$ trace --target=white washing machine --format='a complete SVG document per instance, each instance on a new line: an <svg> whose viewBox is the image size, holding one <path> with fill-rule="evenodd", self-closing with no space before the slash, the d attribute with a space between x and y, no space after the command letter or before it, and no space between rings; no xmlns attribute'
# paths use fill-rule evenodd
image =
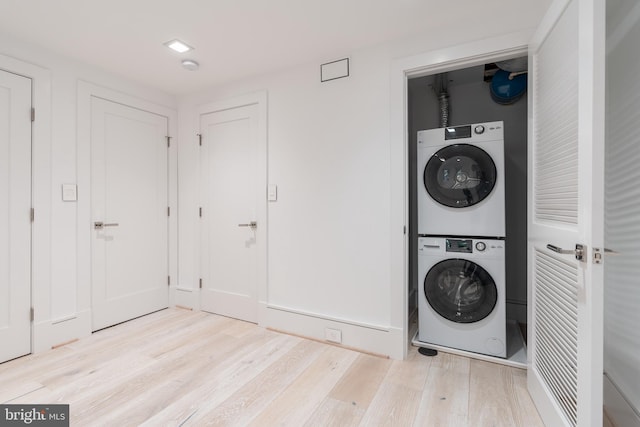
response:
<svg viewBox="0 0 640 427"><path fill-rule="evenodd" d="M419 131L417 135L418 189L418 235L497 237L505 237L505 183L503 122L499 121Z"/></svg>
<svg viewBox="0 0 640 427"><path fill-rule="evenodd" d="M418 313L419 320L418 341L445 347L506 358L506 337L505 260L505 240L437 237L420 237L418 243L418 286L419 290Z"/></svg>

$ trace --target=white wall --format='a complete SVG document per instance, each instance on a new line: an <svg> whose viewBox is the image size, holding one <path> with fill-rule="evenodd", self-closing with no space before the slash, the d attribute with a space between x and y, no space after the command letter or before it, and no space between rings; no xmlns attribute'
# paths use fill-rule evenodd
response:
<svg viewBox="0 0 640 427"><path fill-rule="evenodd" d="M61 57L4 35L0 34L0 68L33 78L36 113L33 142L34 170L33 195L36 212L33 239L33 273L32 286L35 320L33 350L38 351L50 348L54 345L77 338L90 332L90 283L78 280L78 226L77 203L61 201L61 184L77 182L77 144L83 144L89 141L78 141L77 105L78 97L78 81L85 81L174 109L176 104L174 97ZM88 187L78 189L78 198L85 201L89 196Z"/></svg>
<svg viewBox="0 0 640 427"><path fill-rule="evenodd" d="M343 329L343 344L402 358L406 326L406 282L392 276L392 233L403 234L402 226L396 227L391 218L392 172L390 134L390 115L391 68L395 59L502 33L500 28L466 22L465 25L442 30L438 37L424 37L353 52L269 75L235 83L179 98L181 141L179 153L180 209L190 215L180 217L180 286L195 291L198 277L197 224L198 186L197 171L193 166L197 159L197 105L262 90L268 91L268 171L269 183L278 185L278 201L268 205L269 224L268 285L264 325L323 339L325 326ZM319 82L319 63L350 56L351 75L347 78L324 83Z"/></svg>
<svg viewBox="0 0 640 427"><path fill-rule="evenodd" d="M397 148L390 143L391 70L395 60L534 27L544 8L536 2L524 2L483 19L462 16L412 39L354 52L348 51L313 63L180 97L178 105L179 121L179 289L175 302L197 307L198 251L197 209L198 205L197 150L195 142L196 106L260 90L268 91L269 182L279 185L279 201L269 205L268 297L262 304L276 306L285 310L266 309L265 325L322 338L326 326L342 328L344 344L402 358L405 343L406 279L401 277L404 267L392 253L402 253L403 226L393 215L401 190L396 189L398 173ZM78 271L85 271L87 266L78 264L79 237L77 232L79 221L76 204L60 201L60 185L77 182L78 163L77 84L81 80L170 108L177 106L173 97L0 35L0 67L10 68L14 60L35 65L46 90L36 91L37 104L50 106L51 115L43 119L52 125L37 127L34 149L38 170L34 178L36 214L34 252L35 351L89 333L90 284L78 279ZM350 56L352 75L346 79L320 84L319 63ZM89 196L85 188L79 188L80 199ZM502 19L517 13L521 19Z"/></svg>
<svg viewBox="0 0 640 427"><path fill-rule="evenodd" d="M351 56L351 77L320 84L319 64L309 64L247 83L237 90L217 91L186 97L180 101L180 150L179 154L180 186L180 287L195 289L198 281L197 222L197 169L193 167L197 156L197 127L195 106L213 100L266 88L268 92L268 182L278 185L278 201L268 204L268 298L263 303L283 309L272 313L279 318L267 320L265 325L323 338L323 327L336 324L316 321L317 317L342 321L343 339L353 346L361 337L348 335L352 322L387 331L390 327L389 286L389 202L388 119L388 66L388 59L383 49ZM308 314L302 315L280 316L290 310ZM374 349L386 354L383 344Z"/></svg>

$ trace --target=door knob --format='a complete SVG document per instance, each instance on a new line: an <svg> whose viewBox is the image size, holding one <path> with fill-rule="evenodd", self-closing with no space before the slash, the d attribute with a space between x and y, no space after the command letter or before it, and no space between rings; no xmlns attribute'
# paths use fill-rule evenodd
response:
<svg viewBox="0 0 640 427"><path fill-rule="evenodd" d="M242 223L237 225L240 227L249 227L253 229L254 231L257 227L257 223L256 221L252 221L249 223Z"/></svg>
<svg viewBox="0 0 640 427"><path fill-rule="evenodd" d="M95 222L94 223L94 227L96 230L100 230L104 228L105 227L116 227L120 225L117 223L105 223L101 221L97 221Z"/></svg>

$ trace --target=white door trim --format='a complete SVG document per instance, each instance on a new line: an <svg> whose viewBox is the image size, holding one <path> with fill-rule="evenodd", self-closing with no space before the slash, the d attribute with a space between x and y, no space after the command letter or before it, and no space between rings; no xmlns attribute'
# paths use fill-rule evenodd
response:
<svg viewBox="0 0 640 427"><path fill-rule="evenodd" d="M529 42L533 31L524 31L445 48L393 61L391 70L390 119L390 137L391 239L391 291L390 295L391 307L391 326L403 329L401 348L390 349L390 354L396 358L405 358L412 338L408 336L410 329L408 323L408 249L408 234L409 216L408 172L407 79L488 63L501 59L507 59L527 55Z"/></svg>
<svg viewBox="0 0 640 427"><path fill-rule="evenodd" d="M257 156L260 167L256 175L263 178L264 186L262 194L258 194L256 222L265 225L256 229L257 241L264 242L258 249L258 261L257 265L258 277L257 287L258 291L258 309L257 320L259 325L264 325L268 298L268 267L267 263L268 241L268 215L266 194L268 181L268 158L267 115L267 91L259 91L232 98L216 101L198 106L196 110L195 123L200 123L200 117L203 115L255 104L258 105L258 149ZM198 200L202 201L201 189L198 189ZM196 268L198 272L203 271L199 262ZM198 260L202 259L200 247L198 253ZM197 176L201 176L202 171L197 170ZM198 298L198 309L200 302L200 298Z"/></svg>
<svg viewBox="0 0 640 427"><path fill-rule="evenodd" d="M49 331L50 322L51 275L51 151L51 71L18 59L0 54L0 68L4 70L30 78L32 82L32 105L36 112L36 119L32 124L32 205L36 213L36 219L32 225L31 290L31 296L35 317L32 323L32 352L36 352L51 348L51 337Z"/></svg>
<svg viewBox="0 0 640 427"><path fill-rule="evenodd" d="M78 310L88 315L90 320L91 300L91 146L91 98L96 97L163 116L168 118L169 134L172 138L168 156L168 171L169 205L171 209L169 220L169 274L171 278L170 297L170 306L173 300L171 296L178 279L177 260L177 151L177 112L173 109L131 96L84 81L78 81L78 110L77 169L78 198L77 207L77 231L78 247L77 256ZM86 336L91 333L91 320L82 325Z"/></svg>

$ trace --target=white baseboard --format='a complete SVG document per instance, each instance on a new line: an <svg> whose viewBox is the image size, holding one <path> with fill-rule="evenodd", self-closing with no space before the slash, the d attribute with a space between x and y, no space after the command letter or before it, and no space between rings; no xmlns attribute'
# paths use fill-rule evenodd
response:
<svg viewBox="0 0 640 427"><path fill-rule="evenodd" d="M394 359L403 359L405 352L405 339L402 329L346 320L329 318L297 310L290 311L280 307L276 308L260 303L260 325L266 327L319 340L325 342L325 329L329 328L341 331L342 340L341 345L366 352L390 357ZM46 351L62 344L68 343L91 335L91 310L86 310L63 318L39 322L34 325L33 332L33 353ZM171 305L199 310L199 292L176 288L172 290Z"/></svg>
<svg viewBox="0 0 640 427"><path fill-rule="evenodd" d="M33 341L32 352L35 353L46 351L62 344L70 342L91 335L91 310L85 310L63 318L44 321L36 323L33 328Z"/></svg>
<svg viewBox="0 0 640 427"><path fill-rule="evenodd" d="M188 288L175 287L170 289L170 297L169 295L170 306L178 306L183 308L187 308L195 310L200 310L200 290L195 290Z"/></svg>
<svg viewBox="0 0 640 427"><path fill-rule="evenodd" d="M262 304L260 318L260 325L265 327L315 339L325 342L325 328L340 330L342 339L341 345L366 352L389 357L395 359L403 359L405 352L405 339L402 329L377 325L370 325L366 323L325 317L314 313L305 313L304 311L270 306Z"/></svg>
<svg viewBox="0 0 640 427"><path fill-rule="evenodd" d="M613 382L609 378L605 373L603 380L604 402L604 409L607 415L614 425L619 427L634 426L640 426L640 414L638 414L627 400L620 392Z"/></svg>

